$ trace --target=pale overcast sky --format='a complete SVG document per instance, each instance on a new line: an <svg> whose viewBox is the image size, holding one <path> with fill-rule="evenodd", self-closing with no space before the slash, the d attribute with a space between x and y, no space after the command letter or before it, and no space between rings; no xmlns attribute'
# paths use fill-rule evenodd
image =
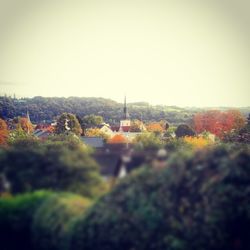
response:
<svg viewBox="0 0 250 250"><path fill-rule="evenodd" d="M93 96L109 98L122 102L125 92L128 97L128 101L145 101L155 104L160 104L184 106L250 106L250 0L188 0L151 0L112 0L88 0L0 0L0 93L15 94L19 96Z"/></svg>

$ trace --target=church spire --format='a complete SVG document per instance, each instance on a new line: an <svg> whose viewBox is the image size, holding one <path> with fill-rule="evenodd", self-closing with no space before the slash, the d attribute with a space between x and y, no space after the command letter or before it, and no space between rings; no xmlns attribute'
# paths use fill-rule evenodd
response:
<svg viewBox="0 0 250 250"><path fill-rule="evenodd" d="M30 121L31 123L29 112L27 109L26 117L29 123Z"/></svg>
<svg viewBox="0 0 250 250"><path fill-rule="evenodd" d="M127 109L126 94L125 96L124 101L124 118L126 121L129 117L129 115Z"/></svg>

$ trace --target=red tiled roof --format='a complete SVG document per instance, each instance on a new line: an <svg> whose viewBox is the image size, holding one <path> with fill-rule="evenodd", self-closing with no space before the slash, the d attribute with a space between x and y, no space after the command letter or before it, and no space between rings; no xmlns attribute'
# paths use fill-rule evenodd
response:
<svg viewBox="0 0 250 250"><path fill-rule="evenodd" d="M37 124L35 128L36 129L45 129L51 127L51 125L49 124Z"/></svg>
<svg viewBox="0 0 250 250"><path fill-rule="evenodd" d="M120 126L117 126L115 125L110 127L113 132L115 132L119 131Z"/></svg>
<svg viewBox="0 0 250 250"><path fill-rule="evenodd" d="M112 126L110 127L113 132L117 132L121 131L121 128L123 132L129 132L130 128L130 126L121 126L123 127L117 126Z"/></svg>
<svg viewBox="0 0 250 250"><path fill-rule="evenodd" d="M130 128L130 126L122 126L121 128L123 132L129 132Z"/></svg>

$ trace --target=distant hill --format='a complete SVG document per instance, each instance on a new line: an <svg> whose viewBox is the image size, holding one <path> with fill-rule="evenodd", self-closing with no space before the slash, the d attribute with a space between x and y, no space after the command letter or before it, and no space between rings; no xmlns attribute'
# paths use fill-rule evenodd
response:
<svg viewBox="0 0 250 250"><path fill-rule="evenodd" d="M37 123L39 122L52 120L57 116L64 112L69 112L77 115L80 117L91 114L101 115L107 123L114 124L118 123L123 114L123 104L109 99L89 97L71 97L67 98L55 97L42 97L38 96L33 98L24 98L18 99L4 96L0 96L0 115L4 118L13 118L19 116L24 116L29 111L31 121ZM165 120L172 124L188 123L192 120L192 116L197 112L212 108L182 108L175 106L154 105L144 102L128 103L128 109L131 119L141 119L145 122ZM250 107L244 108L237 108L246 115L250 112ZM221 108L217 108L222 110L226 109L233 109L231 108Z"/></svg>

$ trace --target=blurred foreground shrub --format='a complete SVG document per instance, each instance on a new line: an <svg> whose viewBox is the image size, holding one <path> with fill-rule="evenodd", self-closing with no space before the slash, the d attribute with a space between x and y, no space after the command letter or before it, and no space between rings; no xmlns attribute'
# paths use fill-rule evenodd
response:
<svg viewBox="0 0 250 250"><path fill-rule="evenodd" d="M50 250L59 249L61 250L68 249L68 243L72 233L72 225L79 216L84 214L86 210L91 204L91 201L78 195L67 193L55 193L40 191L35 191L37 192L18 195L14 197L0 199L0 250L18 250L22 249L29 250Z"/></svg>
<svg viewBox="0 0 250 250"><path fill-rule="evenodd" d="M6 250L23 249L27 250L31 249L31 227L33 215L42 202L52 195L50 192L38 191L37 192L20 195L14 197L0 198L0 250Z"/></svg>
<svg viewBox="0 0 250 250"><path fill-rule="evenodd" d="M2 151L0 157L0 172L4 173L11 186L11 192L15 194L23 192L28 192L41 189L47 189L57 191L66 191L78 193L87 196L92 197L100 194L103 189L103 183L99 171L99 167L90 155L89 149L82 143L78 137L72 135L70 136L55 136L46 141L42 141L32 138L15 141L10 147Z"/></svg>
<svg viewBox="0 0 250 250"><path fill-rule="evenodd" d="M250 155L249 148L229 148L221 146L214 149L208 149L202 152L197 152L193 157L187 156L183 157L179 154L169 160L169 168L162 170L145 169L140 171L121 182L110 194L102 198L82 219L78 220L75 226L70 249L75 250L149 250L153 249L160 250L234 250L245 250L250 248Z"/></svg>
<svg viewBox="0 0 250 250"><path fill-rule="evenodd" d="M86 210L91 204L90 200L84 198L78 195L70 194L56 194L44 202L41 206L37 211L34 217L32 229L32 233L33 249L40 250L61 250L68 249L68 242L72 233L72 226L75 221L79 215L83 215Z"/></svg>

